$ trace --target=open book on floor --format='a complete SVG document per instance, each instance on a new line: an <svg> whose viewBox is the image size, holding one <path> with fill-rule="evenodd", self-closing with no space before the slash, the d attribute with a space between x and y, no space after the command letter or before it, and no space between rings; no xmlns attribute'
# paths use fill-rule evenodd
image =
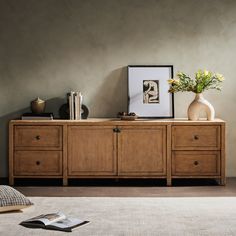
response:
<svg viewBox="0 0 236 236"><path fill-rule="evenodd" d="M72 232L72 229L76 227L81 226L85 224L89 223L89 221L84 221L79 219L73 218L68 218L61 212L57 212L59 213L53 213L42 215L40 215L36 217L31 218L20 223L20 225L30 228L41 228L55 230L63 231L68 232Z"/></svg>

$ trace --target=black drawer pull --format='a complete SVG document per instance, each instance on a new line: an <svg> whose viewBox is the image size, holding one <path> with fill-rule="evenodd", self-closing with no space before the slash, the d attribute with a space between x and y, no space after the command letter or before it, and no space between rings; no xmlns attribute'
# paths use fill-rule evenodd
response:
<svg viewBox="0 0 236 236"><path fill-rule="evenodd" d="M40 140L41 137L38 135L34 138L37 140Z"/></svg>
<svg viewBox="0 0 236 236"><path fill-rule="evenodd" d="M36 161L36 165L40 165L40 161Z"/></svg>
<svg viewBox="0 0 236 236"><path fill-rule="evenodd" d="M122 131L118 128L115 128L114 127L113 132L120 133Z"/></svg>
<svg viewBox="0 0 236 236"><path fill-rule="evenodd" d="M199 140L199 136L198 135L194 135L194 139L197 140Z"/></svg>
<svg viewBox="0 0 236 236"><path fill-rule="evenodd" d="M200 163L198 161L194 161L194 165L198 166L197 165Z"/></svg>

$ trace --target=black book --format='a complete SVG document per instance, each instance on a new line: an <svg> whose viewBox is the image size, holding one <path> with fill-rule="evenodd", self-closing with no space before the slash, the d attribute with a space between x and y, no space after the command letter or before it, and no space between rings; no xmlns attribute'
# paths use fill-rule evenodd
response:
<svg viewBox="0 0 236 236"><path fill-rule="evenodd" d="M90 222L88 221L86 221L75 218L68 218L61 212L57 212L59 213L53 213L42 215L40 215L36 217L31 218L20 223L20 225L21 225L28 228L41 228L45 229L63 231L68 232L72 232L72 229L86 224Z"/></svg>
<svg viewBox="0 0 236 236"><path fill-rule="evenodd" d="M24 113L21 117L22 120L52 120L53 118L53 113L43 113L39 114L31 113Z"/></svg>

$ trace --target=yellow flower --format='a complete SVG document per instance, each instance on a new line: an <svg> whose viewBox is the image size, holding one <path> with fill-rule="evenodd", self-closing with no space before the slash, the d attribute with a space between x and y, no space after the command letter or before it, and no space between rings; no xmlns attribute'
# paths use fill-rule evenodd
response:
<svg viewBox="0 0 236 236"><path fill-rule="evenodd" d="M183 76L183 73L182 72L178 72L177 75L179 77Z"/></svg>
<svg viewBox="0 0 236 236"><path fill-rule="evenodd" d="M169 78L168 83L172 85L176 85L179 84L179 79L170 79Z"/></svg>
<svg viewBox="0 0 236 236"><path fill-rule="evenodd" d="M171 84L176 80L172 79L169 79L168 82L170 84Z"/></svg>
<svg viewBox="0 0 236 236"><path fill-rule="evenodd" d="M216 78L220 81L224 81L225 80L222 74L217 73L216 76Z"/></svg>
<svg viewBox="0 0 236 236"><path fill-rule="evenodd" d="M209 71L205 70L204 71L204 76L207 76L209 73Z"/></svg>

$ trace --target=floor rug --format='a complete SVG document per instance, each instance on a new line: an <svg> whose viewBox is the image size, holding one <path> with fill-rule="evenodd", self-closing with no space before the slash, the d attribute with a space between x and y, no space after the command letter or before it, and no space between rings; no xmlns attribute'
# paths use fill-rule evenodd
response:
<svg viewBox="0 0 236 236"><path fill-rule="evenodd" d="M0 235L5 236L67 235L90 236L187 236L236 236L236 197L215 197L163 198L138 198L96 197L31 197L34 206L19 212L8 213L0 214ZM74 229L72 233L68 233L41 229L31 229L25 228L19 225L20 222L34 216L58 211L61 211L67 215L90 221L90 224Z"/></svg>

